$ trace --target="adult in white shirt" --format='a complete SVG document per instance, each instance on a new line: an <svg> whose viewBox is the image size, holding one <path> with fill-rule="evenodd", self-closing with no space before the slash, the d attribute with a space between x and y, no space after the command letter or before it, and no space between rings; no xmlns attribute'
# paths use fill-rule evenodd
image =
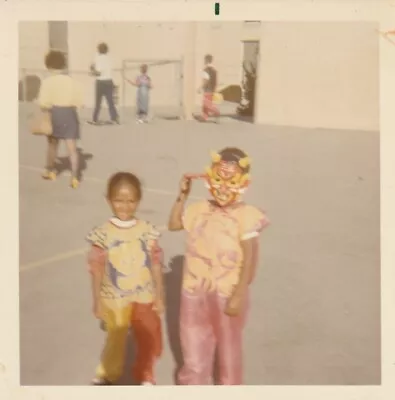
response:
<svg viewBox="0 0 395 400"><path fill-rule="evenodd" d="M98 119L100 112L103 96L106 100L108 105L111 121L113 123L119 123L119 117L114 102L113 94L114 90L114 84L112 78L112 70L111 59L108 53L109 49L107 43L100 43L97 48L97 52L94 63L91 66L91 71L96 78L95 89L96 96L95 97L95 106L91 123L94 124L98 124Z"/></svg>

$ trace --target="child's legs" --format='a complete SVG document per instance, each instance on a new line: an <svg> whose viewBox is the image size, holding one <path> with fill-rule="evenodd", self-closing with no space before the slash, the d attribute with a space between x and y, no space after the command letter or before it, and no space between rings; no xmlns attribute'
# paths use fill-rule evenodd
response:
<svg viewBox="0 0 395 400"><path fill-rule="evenodd" d="M96 370L96 376L107 380L114 383L120 379L123 373L124 361L128 331L130 323L131 306L128 306L122 309L112 309L103 307L103 322L105 323L107 331L107 336L100 363Z"/></svg>
<svg viewBox="0 0 395 400"><path fill-rule="evenodd" d="M55 161L57 154L58 149L59 141L57 138L49 136L47 139L48 143L47 152L47 158L46 167L48 171L53 171L55 168Z"/></svg>
<svg viewBox="0 0 395 400"><path fill-rule="evenodd" d="M203 118L207 119L210 114L212 114L217 116L219 115L219 111L217 107L213 104L213 93L204 93L203 98Z"/></svg>
<svg viewBox="0 0 395 400"><path fill-rule="evenodd" d="M79 160L79 153L78 155L76 140L74 139L66 139L65 141L69 155L72 177L77 178L78 178Z"/></svg>
<svg viewBox="0 0 395 400"><path fill-rule="evenodd" d="M137 108L137 114L138 118L143 119L147 117L148 115L148 105L149 101L148 94L139 89L139 91L137 95L137 100L136 104Z"/></svg>
<svg viewBox="0 0 395 400"><path fill-rule="evenodd" d="M242 335L248 309L248 302L246 302L243 310L238 316L232 317L228 316L224 312L228 299L217 295L216 298L217 307L212 307L216 314L213 314L213 320L217 342L219 375L219 385L241 385L243 378L242 355Z"/></svg>
<svg viewBox="0 0 395 400"><path fill-rule="evenodd" d="M215 338L213 328L211 322L209 306L207 302L207 296L205 293L193 295L183 292L181 296L180 325L180 338L184 364L178 375L179 384L184 385L206 385L211 384L215 346Z"/></svg>
<svg viewBox="0 0 395 400"><path fill-rule="evenodd" d="M104 86L102 81L100 80L96 80L95 85L95 106L93 114L93 122L97 122L100 112L102 100L104 96Z"/></svg>
<svg viewBox="0 0 395 400"><path fill-rule="evenodd" d="M161 354L162 350L162 337L161 322L160 318L154 309L152 304L133 303L133 308L131 318L132 327L136 345L136 357L133 369L133 378L139 383L146 382L155 383L154 376L154 368L156 360Z"/></svg>
<svg viewBox="0 0 395 400"><path fill-rule="evenodd" d="M213 115L217 116L219 115L219 111L218 109L213 102L213 93L208 93L207 102L207 107L208 113Z"/></svg>
<svg viewBox="0 0 395 400"><path fill-rule="evenodd" d="M202 117L205 119L207 119L209 114L209 109L208 104L209 102L208 97L208 93L203 93L202 108Z"/></svg>
<svg viewBox="0 0 395 400"><path fill-rule="evenodd" d="M117 111L114 102L114 85L113 81L109 80L108 81L104 81L103 86L104 84L104 90L103 94L106 100L108 106L110 117L112 121L117 121L118 117Z"/></svg>

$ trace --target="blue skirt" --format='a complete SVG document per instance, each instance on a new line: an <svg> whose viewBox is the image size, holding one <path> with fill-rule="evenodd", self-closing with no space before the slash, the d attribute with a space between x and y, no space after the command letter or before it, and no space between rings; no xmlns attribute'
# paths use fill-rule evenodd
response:
<svg viewBox="0 0 395 400"><path fill-rule="evenodd" d="M51 117L53 129L52 137L59 139L80 139L80 125L77 111L75 107L69 107L53 106L51 109Z"/></svg>

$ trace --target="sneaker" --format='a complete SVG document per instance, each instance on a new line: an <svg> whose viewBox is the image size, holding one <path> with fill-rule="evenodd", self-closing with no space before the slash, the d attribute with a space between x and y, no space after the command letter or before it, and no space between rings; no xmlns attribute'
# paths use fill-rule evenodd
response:
<svg viewBox="0 0 395 400"><path fill-rule="evenodd" d="M42 177L42 178L46 180L50 180L52 181L56 180L57 175L56 174L54 171L49 171L47 170L43 172Z"/></svg>
<svg viewBox="0 0 395 400"><path fill-rule="evenodd" d="M89 123L87 124L98 126L100 125L99 122L91 120L86 122Z"/></svg>
<svg viewBox="0 0 395 400"><path fill-rule="evenodd" d="M91 385L100 385L98 386L112 385L112 383L108 380L102 377L96 377L91 381Z"/></svg>
<svg viewBox="0 0 395 400"><path fill-rule="evenodd" d="M208 122L208 118L201 115L196 115L195 118L198 122L204 123Z"/></svg>
<svg viewBox="0 0 395 400"><path fill-rule="evenodd" d="M74 177L74 179L73 177L70 184L71 188L76 189L78 188L80 183L78 179Z"/></svg>

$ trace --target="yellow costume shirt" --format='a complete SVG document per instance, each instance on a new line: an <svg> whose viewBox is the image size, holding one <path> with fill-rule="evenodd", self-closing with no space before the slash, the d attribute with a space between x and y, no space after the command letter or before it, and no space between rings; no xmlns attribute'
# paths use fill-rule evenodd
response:
<svg viewBox="0 0 395 400"><path fill-rule="evenodd" d="M160 234L154 226L147 222L140 220L136 220L128 227L116 225L113 218L102 225L93 229L87 236L87 240L94 246L100 247L106 251L107 257L101 288L101 296L102 300L107 307L123 307L132 302L145 303L153 303L154 286L151 271L151 252Z"/></svg>
<svg viewBox="0 0 395 400"><path fill-rule="evenodd" d="M230 296L238 282L243 261L243 254L241 242L258 236L262 229L268 224L268 220L263 212L256 208L242 202L223 208L214 205L209 201L202 201L190 205L186 210L183 217L183 225L188 234L183 283L183 289L190 293L198 291L215 291L224 296Z"/></svg>

